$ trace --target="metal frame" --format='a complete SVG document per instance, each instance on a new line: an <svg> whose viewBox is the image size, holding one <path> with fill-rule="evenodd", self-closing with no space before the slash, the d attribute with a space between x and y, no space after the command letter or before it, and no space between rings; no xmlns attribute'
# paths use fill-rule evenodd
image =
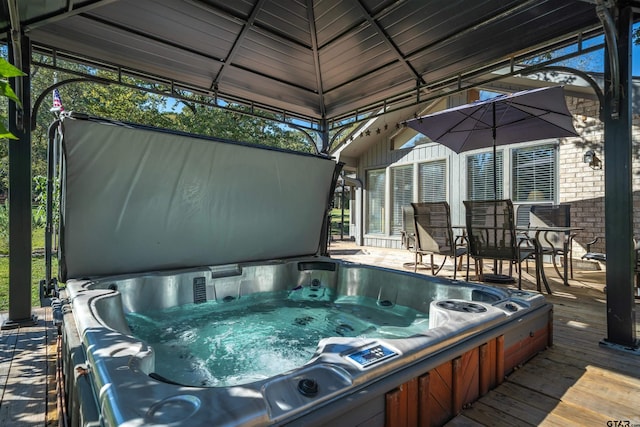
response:
<svg viewBox="0 0 640 427"><path fill-rule="evenodd" d="M633 17L634 9L626 2L622 2L614 11L616 29L618 38L615 46L607 46L606 51L607 56L616 55L619 61L619 70L612 69L611 62L605 61L605 81L610 82L619 81L619 87L613 88L610 84L605 87L604 121L605 137L604 149L606 162L611 167L605 167L605 224L607 263L606 275L607 291L607 335L601 344L628 350L640 355L640 345L635 337L636 317L634 295L634 262L632 176L632 119L631 98L632 88L631 57L631 40Z"/></svg>
<svg viewBox="0 0 640 427"><path fill-rule="evenodd" d="M545 70L560 69L578 74L592 85L590 78L579 71L553 65L553 64L605 48L603 44L598 44L585 48L581 45L584 39L598 35L598 30L594 30L558 41L534 51L512 56L501 62L444 80L417 84L414 89L348 113L323 120L289 111L277 109L261 103L236 97L219 91L216 85L209 88L195 86L92 58L78 56L53 47L36 44L32 47L33 53L51 58L51 60L38 59L32 60L33 65L58 71L106 84L115 84L181 100L198 103L212 107L286 124L300 131L316 146L316 140L311 134L316 134L321 143L318 151L328 153L340 135L356 125L351 134L359 129L359 124L363 124L374 118L405 109L412 106L418 106L452 94L483 86L512 76L526 75ZM530 65L523 65L528 60L548 51L576 43L579 48L574 52ZM99 78L64 67L64 61L79 63L112 72L115 78ZM155 88L127 83L121 78L125 75L160 86ZM491 71L508 66L509 72L490 78L482 77ZM250 112L235 108L233 104L250 106ZM211 102L206 102L195 97L209 98ZM273 114L277 117L268 117L265 113ZM603 99L601 94L596 90L599 99Z"/></svg>

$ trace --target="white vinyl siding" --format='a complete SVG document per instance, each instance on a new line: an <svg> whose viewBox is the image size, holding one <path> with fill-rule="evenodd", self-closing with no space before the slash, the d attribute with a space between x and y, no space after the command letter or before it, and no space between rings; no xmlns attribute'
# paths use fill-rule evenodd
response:
<svg viewBox="0 0 640 427"><path fill-rule="evenodd" d="M484 152L467 156L467 200L490 200L494 199L494 179L493 152ZM496 191L495 198L502 199L504 194L503 187L503 151L497 151L496 156Z"/></svg>
<svg viewBox="0 0 640 427"><path fill-rule="evenodd" d="M431 202L446 201L446 188L447 184L446 179L446 160L438 160L418 164L418 169L418 202Z"/></svg>
<svg viewBox="0 0 640 427"><path fill-rule="evenodd" d="M395 167L391 169L391 181L392 185L391 197L392 201L391 206L391 235L400 235L402 230L402 207L410 205L413 200L413 165Z"/></svg>
<svg viewBox="0 0 640 427"><path fill-rule="evenodd" d="M372 234L383 234L385 231L384 223L385 219L385 169L379 169L377 170L371 170L367 171L366 181L367 199L367 223L366 232Z"/></svg>
<svg viewBox="0 0 640 427"><path fill-rule="evenodd" d="M555 145L544 145L534 147L520 148L512 150L512 201L517 202L540 201L554 202L556 197L556 192L557 160Z"/></svg>

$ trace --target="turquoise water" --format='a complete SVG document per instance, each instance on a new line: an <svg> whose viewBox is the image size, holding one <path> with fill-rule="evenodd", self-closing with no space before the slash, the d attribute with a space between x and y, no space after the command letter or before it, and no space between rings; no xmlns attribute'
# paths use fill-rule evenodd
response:
<svg viewBox="0 0 640 427"><path fill-rule="evenodd" d="M425 331L428 327L428 315L405 307L378 304L376 300L360 297L333 297L325 287L315 291L306 288L296 291L260 293L220 302L213 301L197 304L190 304L153 312L127 314L127 319L133 334L153 347L156 354L156 373L179 384L197 386L233 386L261 380L300 367L310 360L315 352L320 339L330 337L404 338Z"/></svg>

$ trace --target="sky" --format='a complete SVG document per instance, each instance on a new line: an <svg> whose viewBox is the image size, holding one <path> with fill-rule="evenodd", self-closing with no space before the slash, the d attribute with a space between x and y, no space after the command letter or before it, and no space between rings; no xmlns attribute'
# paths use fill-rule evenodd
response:
<svg viewBox="0 0 640 427"><path fill-rule="evenodd" d="M570 66L584 71L588 71L600 73L604 73L604 56L603 49L589 54L563 62L562 65ZM640 76L640 44L633 44L632 49L633 53L632 62L632 76ZM595 38L584 41L583 44L585 48L595 44L602 44L604 39L603 35ZM635 24L634 30L638 29L640 24ZM572 48L570 47L562 50L570 51Z"/></svg>

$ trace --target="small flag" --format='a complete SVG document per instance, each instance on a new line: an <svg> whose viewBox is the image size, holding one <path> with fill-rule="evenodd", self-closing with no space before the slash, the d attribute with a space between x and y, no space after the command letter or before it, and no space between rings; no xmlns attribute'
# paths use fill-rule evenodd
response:
<svg viewBox="0 0 640 427"><path fill-rule="evenodd" d="M52 111L64 111L64 109L59 92L57 88L56 87L53 91L53 106L51 110Z"/></svg>

